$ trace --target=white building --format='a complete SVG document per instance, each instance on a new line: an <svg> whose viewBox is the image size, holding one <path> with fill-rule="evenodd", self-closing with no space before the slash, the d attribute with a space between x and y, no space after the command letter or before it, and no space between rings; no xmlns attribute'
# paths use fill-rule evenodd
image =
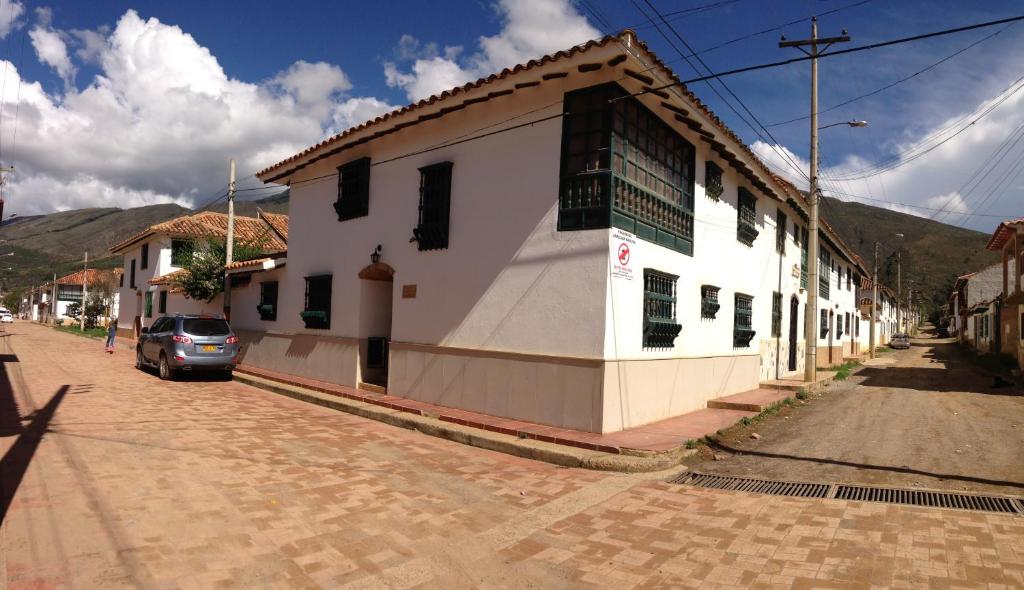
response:
<svg viewBox="0 0 1024 590"><path fill-rule="evenodd" d="M684 87L660 88L678 79L629 31L527 63L414 104L349 130L258 173L261 181L290 185L290 218L302 230L290 238L288 255L234 266L232 274L249 276L249 289L235 297L233 325L242 332L245 364L351 386L385 385L389 394L517 419L596 432L611 432L703 408L710 399L757 388L761 381L803 371L805 292L800 283L806 231L804 196L776 175ZM829 288L814 314L826 323L816 344L819 365L837 364L857 346L847 327L856 309L855 276L864 272L826 224L821 231L823 280Z"/></svg>
<svg viewBox="0 0 1024 590"><path fill-rule="evenodd" d="M67 312L70 305L75 304L83 307L83 283L86 279L87 295L107 292L103 302L107 311L99 321L104 324L108 318L116 318L119 310L119 293L120 269L109 270L105 269L90 269L78 271L42 285L40 289L44 296L43 301L47 303L39 321L67 321L71 319ZM48 302L56 296L56 304L51 308Z"/></svg>
<svg viewBox="0 0 1024 590"><path fill-rule="evenodd" d="M110 252L124 255L124 274L120 291L121 313L118 317L118 334L135 338L142 327L149 327L159 316L179 313L223 313L223 296L219 295L210 301L200 301L188 298L174 283L180 275L182 261L192 244L199 240L226 240L227 215L213 212L204 212L174 219L152 226L112 247ZM235 241L257 245L270 253L287 250L287 216L261 212L255 218L240 216L235 217Z"/></svg>

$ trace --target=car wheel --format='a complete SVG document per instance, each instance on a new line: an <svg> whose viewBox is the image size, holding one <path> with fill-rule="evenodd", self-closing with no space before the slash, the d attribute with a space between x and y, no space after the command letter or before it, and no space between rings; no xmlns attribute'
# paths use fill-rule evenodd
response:
<svg viewBox="0 0 1024 590"><path fill-rule="evenodd" d="M159 365L159 375L160 379L165 380L171 380L174 376L174 372L169 363L167 359L166 354L161 353Z"/></svg>
<svg viewBox="0 0 1024 590"><path fill-rule="evenodd" d="M232 381L233 377L233 370L229 368L224 370L221 375L222 377L225 381Z"/></svg>
<svg viewBox="0 0 1024 590"><path fill-rule="evenodd" d="M136 358L135 367L140 370L144 370L146 365L143 354L141 348L137 348L136 354Z"/></svg>

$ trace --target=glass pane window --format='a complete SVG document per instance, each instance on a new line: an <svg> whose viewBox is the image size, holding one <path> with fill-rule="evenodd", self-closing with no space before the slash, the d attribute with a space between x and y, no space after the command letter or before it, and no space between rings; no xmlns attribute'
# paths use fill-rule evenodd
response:
<svg viewBox="0 0 1024 590"><path fill-rule="evenodd" d="M819 338L823 339L826 338L829 331L828 322L828 310L821 310L820 321L820 334Z"/></svg>
<svg viewBox="0 0 1024 590"><path fill-rule="evenodd" d="M262 321L276 321L276 317L278 293L278 281L265 281L260 284L260 301L257 310Z"/></svg>
<svg viewBox="0 0 1024 590"><path fill-rule="evenodd" d="M330 323L332 275L306 276L304 311L300 314L307 328L320 329L329 329Z"/></svg>
<svg viewBox="0 0 1024 590"><path fill-rule="evenodd" d="M144 310L145 317L150 318L153 314L153 291L148 291L145 293Z"/></svg>
<svg viewBox="0 0 1024 590"><path fill-rule="evenodd" d="M158 313L166 313L167 303L167 296L168 292L165 290L159 291L158 308Z"/></svg>
<svg viewBox="0 0 1024 590"><path fill-rule="evenodd" d="M140 269L148 269L149 249L149 244L143 244L141 248L140 261Z"/></svg>
<svg viewBox="0 0 1024 590"><path fill-rule="evenodd" d="M843 322L844 316L841 314L836 316L836 338L838 339L842 338L843 334L843 328L844 324Z"/></svg>
<svg viewBox="0 0 1024 590"><path fill-rule="evenodd" d="M676 319L676 284L679 277L650 269L644 269L644 311L643 346L649 348L670 348L674 346L674 341L682 329Z"/></svg>
<svg viewBox="0 0 1024 590"><path fill-rule="evenodd" d="M753 297L745 294L737 293L734 296L734 347L739 348L749 347L752 339L755 333L752 327L752 303Z"/></svg>

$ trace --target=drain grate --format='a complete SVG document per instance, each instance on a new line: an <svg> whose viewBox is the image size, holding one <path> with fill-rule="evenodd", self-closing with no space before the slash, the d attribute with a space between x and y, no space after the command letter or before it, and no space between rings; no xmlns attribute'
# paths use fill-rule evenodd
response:
<svg viewBox="0 0 1024 590"><path fill-rule="evenodd" d="M826 484L787 482L693 473L684 473L672 480L671 483L687 484L697 487L767 494L771 495L816 498L827 498L830 486Z"/></svg>
<svg viewBox="0 0 1024 590"><path fill-rule="evenodd" d="M851 500L954 509L1017 514L1020 501L1005 497L976 495L922 490L868 487L864 486L838 485L835 496L836 499Z"/></svg>
<svg viewBox="0 0 1024 590"><path fill-rule="evenodd" d="M1024 499L998 496L991 496L924 490L875 487L843 484L835 485L818 483L790 482L729 476L684 472L667 482L703 488L759 493L768 495L860 501L998 513L1024 514Z"/></svg>

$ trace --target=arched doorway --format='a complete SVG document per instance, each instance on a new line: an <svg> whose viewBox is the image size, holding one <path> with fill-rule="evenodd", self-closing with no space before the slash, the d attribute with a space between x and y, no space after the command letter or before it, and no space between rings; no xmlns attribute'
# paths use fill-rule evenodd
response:
<svg viewBox="0 0 1024 590"><path fill-rule="evenodd" d="M799 299L794 295L791 299L790 310L789 342L788 347L788 371L793 372L797 370L797 348L798 326Z"/></svg>
<svg viewBox="0 0 1024 590"><path fill-rule="evenodd" d="M360 279L359 306L359 340L360 374L359 381L381 387L387 387L389 347L391 335L393 296L393 281L394 269L378 260L360 271L358 275Z"/></svg>

